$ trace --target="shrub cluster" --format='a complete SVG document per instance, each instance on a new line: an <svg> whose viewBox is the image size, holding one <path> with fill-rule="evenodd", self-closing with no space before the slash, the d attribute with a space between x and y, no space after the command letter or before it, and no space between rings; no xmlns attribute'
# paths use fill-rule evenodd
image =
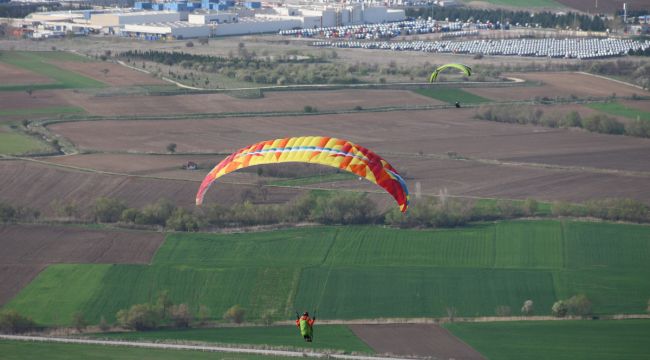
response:
<svg viewBox="0 0 650 360"><path fill-rule="evenodd" d="M566 128L573 127L581 128L591 132L616 135L626 135L640 137L650 137L650 122L639 120L632 120L628 123L624 124L613 118L602 114L596 114L582 118L578 112L574 111L561 115L554 114L545 116L543 110L521 105L517 106L491 106L488 105L480 107L474 117L477 119L497 122L521 124L528 124L556 128L562 127Z"/></svg>
<svg viewBox="0 0 650 360"><path fill-rule="evenodd" d="M40 211L34 209L16 206L11 205L0 201L0 223L27 222L36 221L40 216Z"/></svg>
<svg viewBox="0 0 650 360"><path fill-rule="evenodd" d="M585 294L579 294L565 300L559 300L554 303L551 310L553 315L557 317L563 317L567 315L583 316L587 316L592 314L592 304Z"/></svg>
<svg viewBox="0 0 650 360"><path fill-rule="evenodd" d="M0 332L9 334L22 333L37 330L38 328L35 322L31 318L21 315L15 310L8 310L0 312Z"/></svg>
<svg viewBox="0 0 650 360"><path fill-rule="evenodd" d="M172 326L176 328L186 328L190 326L193 316L187 304L174 304L170 299L167 291L164 291L159 294L156 302L152 303L134 304L128 309L119 310L116 315L117 322L121 327L140 331L147 330L152 330L164 325L167 326ZM203 305L201 311L207 311Z"/></svg>

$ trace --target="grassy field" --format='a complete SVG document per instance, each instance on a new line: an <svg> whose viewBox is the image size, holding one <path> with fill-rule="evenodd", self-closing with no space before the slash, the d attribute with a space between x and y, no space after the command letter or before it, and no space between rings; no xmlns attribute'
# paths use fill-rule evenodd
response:
<svg viewBox="0 0 650 360"><path fill-rule="evenodd" d="M143 349L139 348L96 345L66 344L0 340L0 357L4 360L26 360L30 359L73 360L77 359L88 360L104 360L108 359L117 360L182 360L186 359L197 360L206 359L215 360L219 359L226 360L288 360L293 358L252 355L244 354L173 350Z"/></svg>
<svg viewBox="0 0 650 360"><path fill-rule="evenodd" d="M490 102L491 100L468 92L461 89L455 88L450 88L444 87L446 88L420 89L414 91L421 95L429 97L452 104L455 104L455 102L460 102L460 104L474 104L479 103Z"/></svg>
<svg viewBox="0 0 650 360"><path fill-rule="evenodd" d="M650 343L646 337L650 332L650 320L602 320L600 321L570 321L475 323L457 323L444 325L447 329L490 359L512 360L527 359L585 360L626 359L648 359L650 352Z"/></svg>
<svg viewBox="0 0 650 360"><path fill-rule="evenodd" d="M267 345L282 348L296 348L301 349L305 348L342 350L348 352L372 353L372 349L354 335L347 326L337 325L324 325L315 327L314 338L318 341L311 343L306 343L299 335L297 328L293 326L251 327L174 330L167 330L143 332L134 332L99 334L95 336L101 338L144 341L159 340L179 340L210 343L245 344L254 345Z"/></svg>
<svg viewBox="0 0 650 360"><path fill-rule="evenodd" d="M80 107L68 106L52 106L54 107L34 108L8 109L4 109L0 110L0 117L5 116L17 117L21 116L42 115L67 114L78 113L82 113L86 111Z"/></svg>
<svg viewBox="0 0 650 360"><path fill-rule="evenodd" d="M548 220L544 221L517 221L481 224L457 229L423 230L404 230L367 226L345 227L315 227L240 234L170 234L150 265L55 265L49 267L7 305L45 324L68 323L75 311L80 309L91 323L96 323L102 315L112 322L116 311L136 303L153 301L161 290L168 290L174 303L188 303L194 312L203 304L211 309L213 320L219 320L227 308L238 303L246 309L248 319L254 320L267 313L279 320L291 319L294 309L317 311L320 318L429 317L445 317L447 308L455 308L459 316L494 316L496 306L509 306L515 314L525 299L534 299L537 315L549 314L554 301L585 293L593 303L595 313L644 313L650 290L650 262L650 226Z"/></svg>
<svg viewBox="0 0 650 360"><path fill-rule="evenodd" d="M0 154L8 154L17 155L32 152L41 152L51 150L48 146L34 138L29 136L17 133L10 133L0 132Z"/></svg>
<svg viewBox="0 0 650 360"><path fill-rule="evenodd" d="M4 51L0 53L0 61L19 67L50 78L54 80L56 84L16 85L0 86L0 91L23 91L29 89L37 90L42 89L65 88L98 88L106 86L105 84L96 80L86 77L74 72L62 69L47 62L48 59L58 60L84 61L85 58L72 54L56 52L24 52L14 51L10 52Z"/></svg>
<svg viewBox="0 0 650 360"><path fill-rule="evenodd" d="M646 121L650 121L650 112L645 111L638 109L632 108L616 102L609 102L607 103L598 103L588 104L587 106L592 109L607 113L612 115L621 116L632 119L637 119Z"/></svg>

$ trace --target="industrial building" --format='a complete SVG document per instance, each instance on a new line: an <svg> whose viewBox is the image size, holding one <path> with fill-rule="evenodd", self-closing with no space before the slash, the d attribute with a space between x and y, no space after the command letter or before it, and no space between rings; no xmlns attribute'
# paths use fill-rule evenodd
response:
<svg viewBox="0 0 650 360"><path fill-rule="evenodd" d="M122 12L106 13L92 14L90 18L90 24L105 27L120 27L125 25L167 22L175 22L181 20L180 13L176 11L140 11L138 12Z"/></svg>
<svg viewBox="0 0 650 360"><path fill-rule="evenodd" d="M123 36L142 38L150 40L167 39L181 39L205 37L210 37L212 34L212 27L209 25L195 24L179 21L175 21L173 22L169 22L142 24L126 24L121 32Z"/></svg>
<svg viewBox="0 0 650 360"><path fill-rule="evenodd" d="M111 9L40 13L31 14L24 21L31 21L33 29L45 23L49 26L44 30L70 32L80 35L94 33L142 38L151 40L268 33L276 33L282 30L324 28L351 25L393 22L405 19L404 9L390 9L384 6L367 6L362 3L342 5L335 4L262 7L261 2L253 1L241 2L239 7L235 7L235 0L202 0L156 3L140 1L136 3L134 9ZM213 9L232 9L229 11L213 11Z"/></svg>

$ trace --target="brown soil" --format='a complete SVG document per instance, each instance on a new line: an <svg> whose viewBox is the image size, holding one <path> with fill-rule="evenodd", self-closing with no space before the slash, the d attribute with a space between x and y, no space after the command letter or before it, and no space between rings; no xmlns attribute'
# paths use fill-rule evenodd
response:
<svg viewBox="0 0 650 360"><path fill-rule="evenodd" d="M598 13L603 13L610 14L623 9L623 3L627 3L627 10L639 10L648 9L649 5L647 0L602 0L598 1L592 0L556 0L560 3L569 7L593 14ZM599 7L595 7L597 3Z"/></svg>
<svg viewBox="0 0 650 360"><path fill-rule="evenodd" d="M29 109L65 106L72 106L65 98L73 96L71 92L59 90L35 90L30 97L25 91L13 92L0 92L0 109L6 110L19 109ZM10 117L0 116L0 120L9 118ZM30 118L36 118L39 116L30 116Z"/></svg>
<svg viewBox="0 0 650 360"><path fill-rule="evenodd" d="M232 112L296 111L303 111L304 107L308 105L320 109L353 109L357 106L366 107L443 104L436 100L416 94L410 91L390 90L341 90L337 91L266 92L261 99L239 99L223 94L180 95L174 96L123 96L97 97L86 95L74 95L69 100L94 115L145 115Z"/></svg>
<svg viewBox="0 0 650 360"><path fill-rule="evenodd" d="M634 109L638 109L643 111L650 112L650 101L646 100L644 101L640 101L629 100L625 101L620 102L626 106Z"/></svg>
<svg viewBox="0 0 650 360"><path fill-rule="evenodd" d="M5 303L27 284L43 269L49 264L64 263L113 263L144 264L149 263L155 252L162 243L164 237L161 233L134 231L94 230L69 226L49 226L5 225L0 227L0 246L3 250L0 254L0 305Z"/></svg>
<svg viewBox="0 0 650 360"><path fill-rule="evenodd" d="M446 330L436 325L430 324L392 324L388 325L349 325L352 331L378 353L405 356L412 356L429 357L435 359L480 360L485 359L482 355Z"/></svg>
<svg viewBox="0 0 650 360"><path fill-rule="evenodd" d="M618 96L631 96L634 94L639 94L643 91L637 88L601 78L584 74L568 72L533 72L531 73L516 73L504 74L504 76L524 79L533 82L541 82L542 84L538 86L525 86L505 88L470 88L465 90L480 96L496 100L524 100L547 97L552 99L556 97L560 97L567 98L573 95L580 97L605 97L610 96L614 93Z"/></svg>
<svg viewBox="0 0 650 360"><path fill-rule="evenodd" d="M30 71L15 67L11 65L0 62L0 77L2 85L23 85L42 84L51 83L54 81L47 77L34 73Z"/></svg>
<svg viewBox="0 0 650 360"><path fill-rule="evenodd" d="M644 139L622 136L601 135L582 131L496 123L471 119L476 111L472 109L449 109L447 110L346 114L315 116L232 118L208 120L122 121L99 121L75 123L63 123L50 126L51 130L66 137L82 148L106 151L121 151L160 152L171 142L178 144L177 152L229 152L260 140L291 136L328 134L337 137L341 137L368 147L387 157L393 154L407 153L442 154L454 151L457 155L489 159L508 159L527 156L554 156L600 152L608 155L595 164L593 160L583 160L576 156L572 166L595 166L606 169L650 171L650 161L629 160L629 154L639 153L644 154L650 152L650 142Z"/></svg>
<svg viewBox="0 0 650 360"><path fill-rule="evenodd" d="M94 79L112 86L152 85L168 84L168 83L142 72L136 71L117 64L106 62L89 62L67 61L56 61L52 60L47 61L58 67L75 72ZM109 70L105 75L103 71L105 69Z"/></svg>
<svg viewBox="0 0 650 360"><path fill-rule="evenodd" d="M15 205L26 206L40 210L44 215L52 215L51 203L55 200L66 202L73 201L84 211L91 207L97 197L109 197L124 200L130 207L140 207L153 203L162 198L169 199L179 206L194 207L194 199L201 180L171 180L91 173L72 170L26 161L0 161L0 200ZM243 192L252 192L257 195L257 185L236 184L238 178L234 177L225 180L212 187L206 196L205 203L228 205L242 201ZM266 199L258 196L252 200L259 203L283 203L300 194L300 190L281 188L273 188L268 191ZM203 174L208 172L204 169Z"/></svg>

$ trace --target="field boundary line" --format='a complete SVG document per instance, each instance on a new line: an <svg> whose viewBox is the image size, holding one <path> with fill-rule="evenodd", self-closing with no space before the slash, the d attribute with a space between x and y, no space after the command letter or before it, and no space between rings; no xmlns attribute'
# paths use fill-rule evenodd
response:
<svg viewBox="0 0 650 360"><path fill-rule="evenodd" d="M586 72L578 71L577 73L594 77L600 78L606 80L612 81L617 83L637 88L641 90L646 91L647 90L638 85L612 78L600 75L590 73Z"/></svg>
<svg viewBox="0 0 650 360"><path fill-rule="evenodd" d="M125 341L103 340L78 339L35 336L11 335L0 335L0 339L17 341L48 342L70 344L115 346L172 350L185 350L209 352L219 352L263 355L297 357L330 358L349 360L402 360L410 358L351 355L315 352L305 352L281 350L269 350L239 347L212 346L206 345L193 345L171 344L147 342Z"/></svg>

